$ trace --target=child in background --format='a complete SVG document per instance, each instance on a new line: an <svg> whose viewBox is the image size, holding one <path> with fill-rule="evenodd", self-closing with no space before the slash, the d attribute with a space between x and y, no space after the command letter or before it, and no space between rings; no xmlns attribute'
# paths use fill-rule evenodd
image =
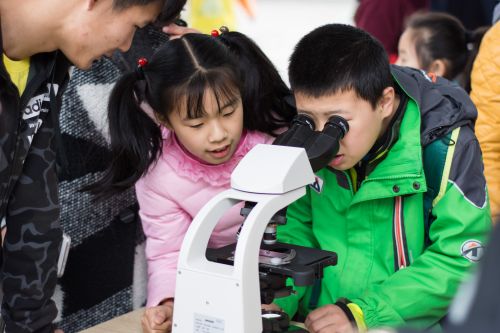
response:
<svg viewBox="0 0 500 333"><path fill-rule="evenodd" d="M355 25L371 34L381 42L387 52L392 64L397 59L398 45L398 41L404 29L405 20L413 13L419 10L427 9L429 5L429 0L360 0L354 16Z"/></svg>
<svg viewBox="0 0 500 333"><path fill-rule="evenodd" d="M398 48L399 56L396 64L420 69L448 79L457 81L466 91L470 93L470 74L473 62L479 48L481 40L487 28L479 28L474 31L467 31L459 20L453 16L445 13L426 12L414 14L408 18L405 30L400 38Z"/></svg>
<svg viewBox="0 0 500 333"><path fill-rule="evenodd" d="M148 262L148 308L143 319L143 330L170 330L178 255L185 234L195 215L212 197L229 188L231 173L242 157L258 143L270 143L273 136L288 124L295 114L295 110L284 101L290 92L269 60L249 38L237 32L225 32L216 37L199 34L188 34L168 42L155 53L150 62L140 67L137 72L124 75L115 86L111 95L109 109L110 136L115 159L106 176L100 181L101 195L108 195L124 189L136 183L136 192L140 207L140 215L146 237L146 254ZM209 247L220 247L236 241L236 233L242 221L239 205L232 208L219 222L212 235ZM152 107L154 121L138 106L143 102ZM136 88L142 84L141 92Z"/></svg>

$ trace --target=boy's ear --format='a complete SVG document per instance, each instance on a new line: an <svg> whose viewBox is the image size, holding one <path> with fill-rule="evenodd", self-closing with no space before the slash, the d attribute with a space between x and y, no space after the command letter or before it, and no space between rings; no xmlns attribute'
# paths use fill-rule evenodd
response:
<svg viewBox="0 0 500 333"><path fill-rule="evenodd" d="M447 69L447 61L443 59L436 59L429 65L428 72L431 72L437 75L442 77L445 76Z"/></svg>
<svg viewBox="0 0 500 333"><path fill-rule="evenodd" d="M393 87L386 87L383 91L382 95L378 102L377 109L379 109L382 114L383 119L384 118L391 117L394 113L397 107L396 106L395 100L396 96L395 91Z"/></svg>

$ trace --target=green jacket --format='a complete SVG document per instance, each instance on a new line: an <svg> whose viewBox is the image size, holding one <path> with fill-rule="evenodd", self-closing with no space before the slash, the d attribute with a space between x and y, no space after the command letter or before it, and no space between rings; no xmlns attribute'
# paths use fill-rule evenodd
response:
<svg viewBox="0 0 500 333"><path fill-rule="evenodd" d="M334 303L342 296L361 306L367 327L411 325L424 328L433 326L443 318L458 286L474 263L479 260L491 222L479 146L473 132L473 125L477 113L464 91L441 79L434 83L421 72L393 66L394 80L410 98L399 127L399 138L392 146L384 159L366 176L358 190L354 191L350 173L337 171L328 167L317 172L316 188L308 187L306 195L287 208L287 224L278 228L279 241L338 252L338 265L325 269L316 307ZM427 184L423 164L423 146L446 135L448 139L445 152L441 154L446 160L440 181L440 191L434 201L429 215L432 223L427 231L425 222L423 205ZM296 288L297 294L274 301L292 316L297 312L306 314L315 307L310 305L313 288Z"/></svg>

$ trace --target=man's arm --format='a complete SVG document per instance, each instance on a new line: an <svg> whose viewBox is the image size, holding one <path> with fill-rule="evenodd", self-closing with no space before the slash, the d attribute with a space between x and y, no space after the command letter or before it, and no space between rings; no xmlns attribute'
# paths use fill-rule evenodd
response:
<svg viewBox="0 0 500 333"><path fill-rule="evenodd" d="M28 155L24 162L23 172L18 180L10 198L6 214L7 230L3 247L2 281L3 285L2 316L6 324L6 332L53 332L52 321L56 318L57 310L51 298L54 292L57 278L57 262L62 234L59 224L59 207L55 166L54 139L52 117L48 116L34 138Z"/></svg>

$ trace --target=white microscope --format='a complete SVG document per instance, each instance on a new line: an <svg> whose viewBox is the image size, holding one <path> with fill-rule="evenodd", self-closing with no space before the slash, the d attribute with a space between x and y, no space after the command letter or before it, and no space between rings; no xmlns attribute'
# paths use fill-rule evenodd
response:
<svg viewBox="0 0 500 333"><path fill-rule="evenodd" d="M263 243L263 237L270 222L276 223L276 214L306 193L306 186L315 182L314 171L326 165L337 152L340 140L348 130L347 122L339 117L332 117L322 132L314 131L314 123L308 116L298 115L290 129L278 137L273 145L258 144L242 159L231 175L231 188L221 193L208 202L195 217L183 241L178 262L173 323L173 333L249 333L302 331L282 327L278 324L264 330L261 306L263 299L261 294L262 276L283 276L283 285L287 276L293 278L296 285L307 285L322 277L323 267L336 264L336 253L287 244L277 243L271 239ZM242 201L252 204L246 206L246 218L239 233L237 243L218 249L207 249L208 242L214 228L226 211Z"/></svg>

